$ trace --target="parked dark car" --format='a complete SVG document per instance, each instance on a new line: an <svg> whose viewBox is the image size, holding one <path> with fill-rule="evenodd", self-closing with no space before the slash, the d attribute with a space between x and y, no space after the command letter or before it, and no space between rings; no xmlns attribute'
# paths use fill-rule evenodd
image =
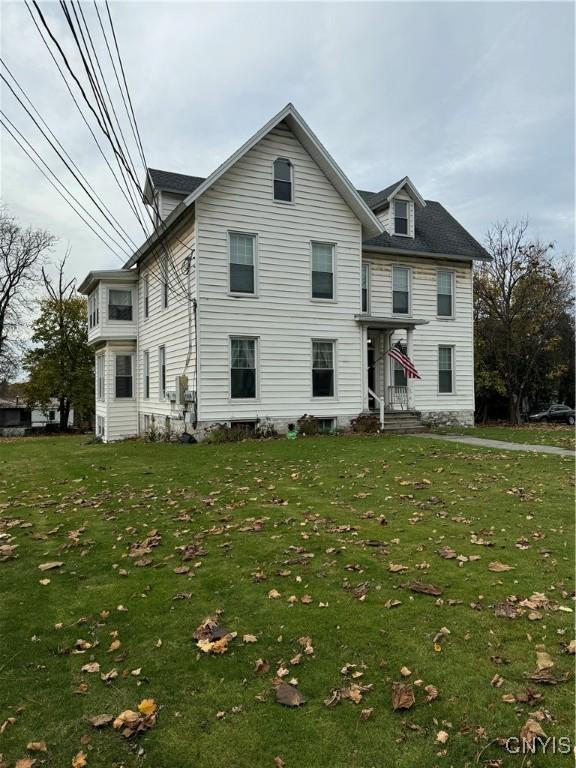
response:
<svg viewBox="0 0 576 768"><path fill-rule="evenodd" d="M549 422L562 423L566 423L571 425L575 425L575 410L566 405L556 404L548 407L548 408L537 413L529 416L529 421L534 423L535 422L545 423Z"/></svg>

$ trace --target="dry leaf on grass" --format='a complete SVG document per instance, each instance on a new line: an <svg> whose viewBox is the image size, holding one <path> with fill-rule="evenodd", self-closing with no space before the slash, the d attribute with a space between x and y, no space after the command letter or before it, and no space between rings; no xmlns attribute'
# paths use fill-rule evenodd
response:
<svg viewBox="0 0 576 768"><path fill-rule="evenodd" d="M401 709L410 709L415 703L414 695L412 685L398 682L394 682L392 690L392 705L394 711Z"/></svg>
<svg viewBox="0 0 576 768"><path fill-rule="evenodd" d="M491 561L488 566L488 570L492 572L504 572L509 571L514 569L514 566L508 565L499 561Z"/></svg>
<svg viewBox="0 0 576 768"><path fill-rule="evenodd" d="M531 718L529 718L522 727L520 731L520 737L521 741L528 745L532 745L537 737L541 737L546 738L546 735L538 721Z"/></svg>
<svg viewBox="0 0 576 768"><path fill-rule="evenodd" d="M438 596L442 595L443 591L441 588L435 585L421 582L412 582L407 586L412 592L430 595L433 596Z"/></svg>
<svg viewBox="0 0 576 768"><path fill-rule="evenodd" d="M438 698L439 694L438 690L435 686L431 685L426 685L424 688L427 694L426 699L427 702L431 702Z"/></svg>
<svg viewBox="0 0 576 768"><path fill-rule="evenodd" d="M446 744L449 738L449 734L445 731L441 730L437 733L436 738L436 742L443 744Z"/></svg>
<svg viewBox="0 0 576 768"><path fill-rule="evenodd" d="M245 634L242 639L244 643L256 643L257 641L257 637L251 634Z"/></svg>
<svg viewBox="0 0 576 768"><path fill-rule="evenodd" d="M93 727L98 728L106 727L112 723L114 719L112 715L104 713L90 718L90 722Z"/></svg>
<svg viewBox="0 0 576 768"><path fill-rule="evenodd" d="M156 723L156 717L157 707L156 702L152 699L143 699L138 706L138 711L126 710L120 713L117 718L113 720L113 729L120 730L124 738L130 738L136 734L143 732L152 728Z"/></svg>
<svg viewBox="0 0 576 768"><path fill-rule="evenodd" d="M60 561L51 561L38 565L38 569L43 572L46 571L62 567L64 563Z"/></svg>
<svg viewBox="0 0 576 768"><path fill-rule="evenodd" d="M38 742L29 742L26 747L27 750L33 752L47 752L47 745L43 740Z"/></svg>
<svg viewBox="0 0 576 768"><path fill-rule="evenodd" d="M207 616L202 622L195 631L193 636L197 641L197 647L205 653L224 654L228 649L229 642L235 638L237 634L236 632L230 632L225 628L219 625L217 619L213 616Z"/></svg>
<svg viewBox="0 0 576 768"><path fill-rule="evenodd" d="M536 667L539 672L544 670L551 669L554 665L553 661L548 653L544 651L537 651Z"/></svg>
<svg viewBox="0 0 576 768"><path fill-rule="evenodd" d="M292 707L296 707L300 706L306 702L305 698L296 687L287 683L281 682L276 689L276 701L285 706Z"/></svg>
<svg viewBox="0 0 576 768"><path fill-rule="evenodd" d="M14 768L33 768L36 762L34 758L25 757L27 758L22 758L17 760L15 764Z"/></svg>
<svg viewBox="0 0 576 768"><path fill-rule="evenodd" d="M86 755L83 751L79 751L73 758L71 764L72 768L85 768L88 764Z"/></svg>
<svg viewBox="0 0 576 768"><path fill-rule="evenodd" d="M281 757L277 756L273 760L275 768L285 768L285 764L286 765L284 761Z"/></svg>

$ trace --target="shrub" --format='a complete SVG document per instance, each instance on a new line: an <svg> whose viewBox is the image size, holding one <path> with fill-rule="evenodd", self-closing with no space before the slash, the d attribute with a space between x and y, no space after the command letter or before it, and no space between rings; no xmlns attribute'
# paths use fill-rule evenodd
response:
<svg viewBox="0 0 576 768"><path fill-rule="evenodd" d="M353 432L357 433L374 434L380 432L380 424L379 415L375 413L360 413L358 416L351 420L351 427Z"/></svg>
<svg viewBox="0 0 576 768"><path fill-rule="evenodd" d="M264 417L261 419L257 419L256 424L254 430L255 436L259 438L269 438L277 436L277 431L272 421L269 417Z"/></svg>
<svg viewBox="0 0 576 768"><path fill-rule="evenodd" d="M216 444L240 442L249 438L253 435L252 431L244 426L234 425L230 426L226 424L215 424L207 429L207 442Z"/></svg>

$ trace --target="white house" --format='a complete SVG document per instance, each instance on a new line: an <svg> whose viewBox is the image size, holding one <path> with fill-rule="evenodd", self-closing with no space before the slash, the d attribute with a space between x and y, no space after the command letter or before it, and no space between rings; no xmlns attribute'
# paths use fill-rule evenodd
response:
<svg viewBox="0 0 576 768"><path fill-rule="evenodd" d="M79 289L89 297L89 340L96 354L96 411L98 432L106 442L143 433L152 426L201 434L213 423L250 423L268 416L280 430L307 413L322 419L322 427L347 426L351 419L373 407L387 420L390 412L400 410L428 422L472 424L474 407L472 281L472 261L488 259L486 252L439 203L424 200L407 176L379 192L358 191L353 185L290 103L206 179L149 169L144 198L156 216L157 230L120 270L90 272ZM422 379L406 381L402 370L385 352L398 341L403 342Z"/></svg>

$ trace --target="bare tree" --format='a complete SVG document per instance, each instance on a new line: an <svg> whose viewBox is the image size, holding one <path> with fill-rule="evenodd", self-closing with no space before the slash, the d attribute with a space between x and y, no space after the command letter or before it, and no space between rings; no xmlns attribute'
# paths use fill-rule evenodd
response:
<svg viewBox="0 0 576 768"><path fill-rule="evenodd" d="M35 290L42 282L42 267L46 264L48 253L56 239L46 231L30 227L24 228L13 218L8 215L5 209L0 209L0 378L8 378L17 369L18 343L21 338L21 328Z"/></svg>
<svg viewBox="0 0 576 768"><path fill-rule="evenodd" d="M566 363L562 358L561 348L562 326L573 305L571 272L568 264L555 263L551 256L553 245L530 239L527 234L528 222L511 223L507 221L494 225L487 235L486 246L493 259L477 269L474 286L476 350L477 368L476 372L477 390L483 386L496 392L501 391L508 399L510 423L520 423L523 399L529 394L536 395L544 380L561 376Z"/></svg>

